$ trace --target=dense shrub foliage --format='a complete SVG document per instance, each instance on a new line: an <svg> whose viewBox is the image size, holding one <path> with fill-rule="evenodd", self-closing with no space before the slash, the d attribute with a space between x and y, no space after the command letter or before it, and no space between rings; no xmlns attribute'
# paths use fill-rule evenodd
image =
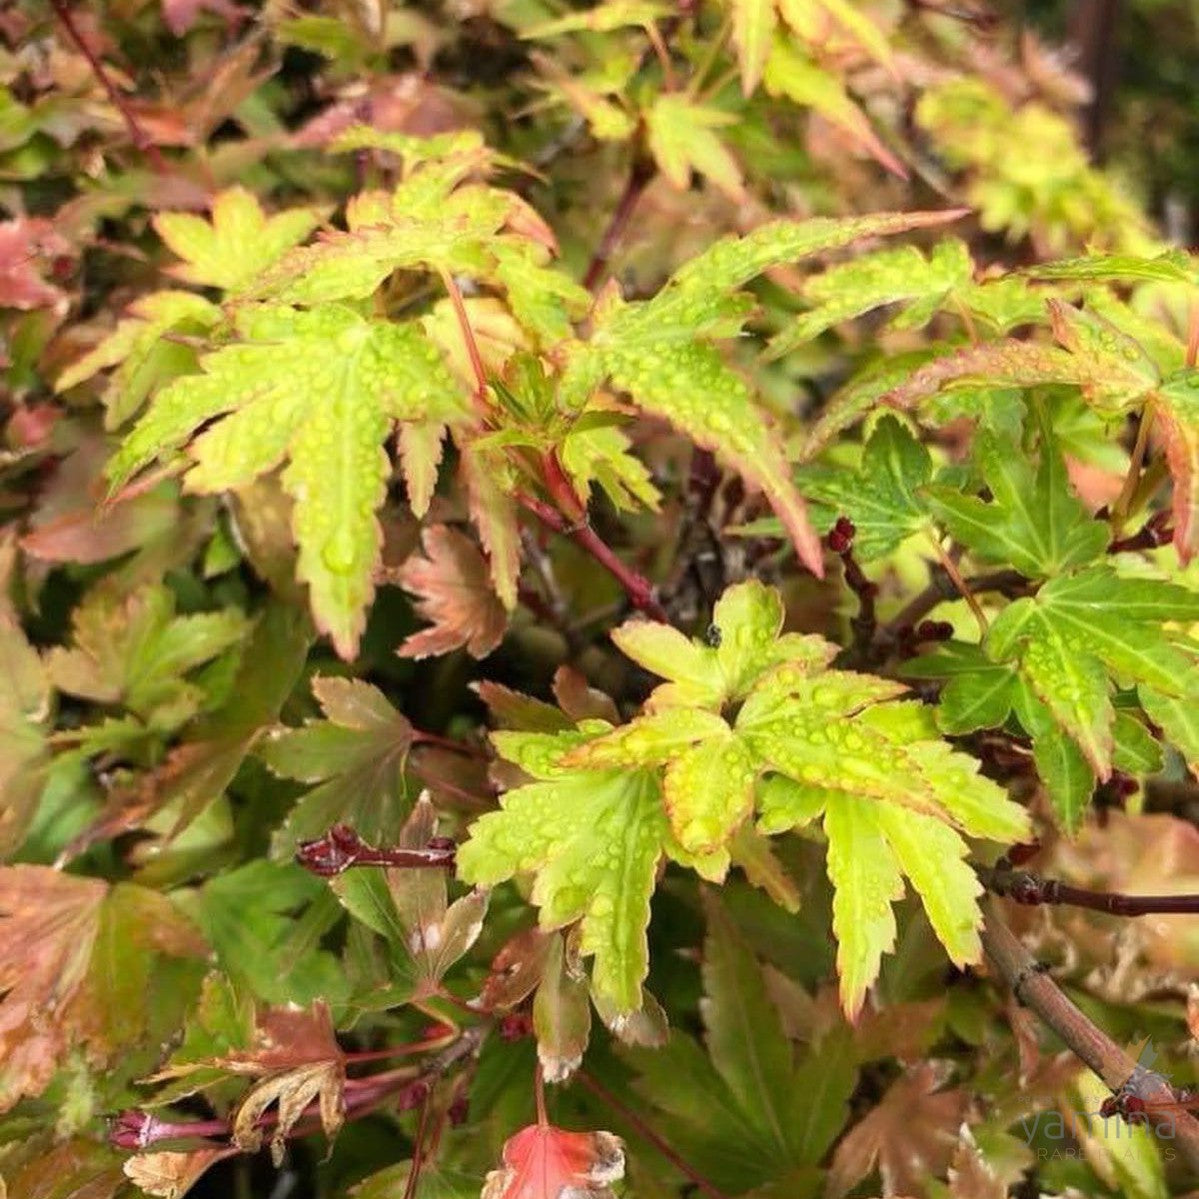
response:
<svg viewBox="0 0 1199 1199"><path fill-rule="evenodd" d="M758 0L294 4L199 0L72 5L54 0L0 13L0 363L6 391L0 559L0 1193L15 1199L198 1195L526 1199L640 1197L1171 1195L1194 1185L1199 1139L1182 1091L1199 1027L1199 790L1199 259L1167 242L1118 171L1095 167L1076 129L1087 86L1052 50L973 4Z"/></svg>

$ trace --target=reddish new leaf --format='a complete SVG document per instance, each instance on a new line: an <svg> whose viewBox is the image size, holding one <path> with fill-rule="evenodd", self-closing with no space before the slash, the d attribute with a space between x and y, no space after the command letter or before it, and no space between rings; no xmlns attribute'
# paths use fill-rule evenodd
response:
<svg viewBox="0 0 1199 1199"><path fill-rule="evenodd" d="M489 1173L480 1199L615 1199L610 1184L624 1175L624 1151L620 1139L607 1132L583 1133L571 1132L546 1123L526 1127L506 1141L503 1151L503 1168Z"/></svg>
<svg viewBox="0 0 1199 1199"><path fill-rule="evenodd" d="M480 552L468 538L443 524L425 529L421 539L425 557L414 555L398 571L400 584L418 597L415 606L421 616L432 622L432 627L411 635L398 651L405 657L421 658L445 653L464 646L474 658L483 658L499 644L506 627L506 614L490 583L487 564Z"/></svg>

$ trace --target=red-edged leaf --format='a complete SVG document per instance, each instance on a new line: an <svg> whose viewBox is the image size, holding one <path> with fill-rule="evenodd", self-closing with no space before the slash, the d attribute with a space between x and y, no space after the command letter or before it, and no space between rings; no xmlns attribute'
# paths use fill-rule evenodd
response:
<svg viewBox="0 0 1199 1199"><path fill-rule="evenodd" d="M411 635L398 650L402 656L420 658L441 654L463 647L475 658L483 658L499 644L507 625L506 614L491 584L486 561L473 543L463 535L444 525L436 525L425 530L422 536L423 557L414 555L398 571L398 581L409 591L418 596L415 606L421 616L432 622L432 627Z"/></svg>
<svg viewBox="0 0 1199 1199"><path fill-rule="evenodd" d="M528 1126L506 1141L503 1151L503 1169L489 1173L480 1199L614 1199L610 1184L624 1175L624 1154L621 1140L607 1132L582 1133L569 1131L547 1124Z"/></svg>
<svg viewBox="0 0 1199 1199"><path fill-rule="evenodd" d="M1185 564L1199 552L1199 493L1196 488L1196 475L1199 468L1199 370L1188 370L1166 382L1157 395L1154 406L1164 438L1168 464L1174 483L1173 502L1174 543L1180 559Z"/></svg>

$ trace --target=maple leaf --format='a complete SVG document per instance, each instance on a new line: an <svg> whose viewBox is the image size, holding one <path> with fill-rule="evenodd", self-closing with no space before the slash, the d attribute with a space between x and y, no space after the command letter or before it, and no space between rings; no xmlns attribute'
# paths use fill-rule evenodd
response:
<svg viewBox="0 0 1199 1199"><path fill-rule="evenodd" d="M823 1158L848 1118L848 1101L859 1077L851 1030L841 1022L822 1033L806 1026L809 1043L804 1049L791 1044L761 968L718 897L706 893L707 934L703 948L703 994L700 1005L709 1053L676 1027L664 1047L650 1051L624 1048L620 1055L636 1069L635 1092L669 1119L672 1147L722 1190L735 1191L810 1171Z"/></svg>
<svg viewBox="0 0 1199 1199"><path fill-rule="evenodd" d="M736 48L743 95L749 98L756 89L770 53L778 18L774 0L732 0L732 37Z"/></svg>
<svg viewBox="0 0 1199 1199"><path fill-rule="evenodd" d="M348 307L331 304L309 313L275 305L239 309L235 321L242 342L212 352L201 359L205 374L181 377L159 393L111 462L107 474L116 487L154 458L179 447L215 417L189 448L194 464L185 479L191 491L216 492L244 486L288 457L282 482L294 501L293 528L299 548L298 577L309 584L311 607L319 628L330 635L340 656L354 658L374 586L372 575L379 561L381 538L376 513L385 493L389 462L381 447L395 422L432 420L443 425L463 418L465 411L459 386L417 324L367 320Z"/></svg>
<svg viewBox="0 0 1199 1199"><path fill-rule="evenodd" d="M830 526L839 516L847 516L855 526L853 545L855 554L865 562L894 551L904 539L931 524L919 491L928 480L933 466L928 451L899 420L889 416L879 420L864 448L857 470L814 465L803 468L797 475L798 485L808 498L819 501L823 511L813 511L818 523Z"/></svg>
<svg viewBox="0 0 1199 1199"><path fill-rule="evenodd" d="M907 307L891 323L902 328L920 327L939 309L950 294L971 285L973 266L967 247L957 239L940 242L927 258L915 247L905 246L863 255L836 266L805 281L801 295L812 307L798 317L792 326L773 337L768 347L771 355L781 355L823 333L829 328L884 306L906 302Z"/></svg>
<svg viewBox="0 0 1199 1199"><path fill-rule="evenodd" d="M1169 377L1156 393L1152 409L1156 414L1164 436L1167 459L1174 485L1172 504L1175 534L1174 541L1180 560L1186 565L1199 550L1199 370L1185 370Z"/></svg>
<svg viewBox="0 0 1199 1199"><path fill-rule="evenodd" d="M58 690L104 704L121 705L155 727L169 728L182 723L202 705L205 695L199 686L186 680L185 675L245 638L251 626L243 614L235 610L176 616L174 594L164 585L149 585L124 598L101 586L93 589L72 615L72 648L55 647L46 659L47 672Z"/></svg>
<svg viewBox="0 0 1199 1199"><path fill-rule="evenodd" d="M886 168L901 178L907 179L907 172L902 163L884 144L875 132L867 116L852 99L839 79L802 54L792 39L779 35L774 41L765 64L763 80L767 92L774 97L782 96L803 107L811 109L842 130Z"/></svg>
<svg viewBox="0 0 1199 1199"><path fill-rule="evenodd" d="M171 32L177 37L182 37L193 27L202 11L208 11L228 22L238 21L245 15L245 11L231 0L160 0L164 20Z"/></svg>
<svg viewBox="0 0 1199 1199"><path fill-rule="evenodd" d="M267 217L255 195L244 188L236 186L217 193L211 204L211 222L190 213L159 213L152 219L155 230L170 249L185 262L169 269L169 273L192 284L219 288L227 292L234 292L252 282L287 251L305 239L321 220L321 211L316 208L295 208Z"/></svg>
<svg viewBox="0 0 1199 1199"><path fill-rule="evenodd" d="M98 435L83 437L77 447L61 459L41 493L38 508L20 542L23 552L44 562L90 564L114 559L136 550L152 552L165 541L177 541L181 514L177 484L170 480L139 493L132 489L103 506L103 465L110 451L105 439Z"/></svg>
<svg viewBox="0 0 1199 1199"><path fill-rule="evenodd" d="M313 305L368 297L397 269L424 270L479 280L506 292L509 306L521 322L548 342L562 338L569 330L568 315L582 315L590 303L591 295L576 282L547 264L554 247L553 233L521 197L509 191L475 183L462 184L467 176L489 168L494 158L475 131L464 131L429 140L354 128L338 138L338 148L351 149L374 144L392 146L405 156L405 176L393 193L365 192L352 199L346 210L347 230L324 232L315 245L294 248L258 277L247 294L290 304Z"/></svg>
<svg viewBox="0 0 1199 1199"><path fill-rule="evenodd" d="M332 1142L344 1121L345 1056L336 1039L327 1004L318 1001L306 1009L293 1007L268 1009L258 1017L255 1041L249 1050L229 1055L215 1063L233 1072L257 1077L261 1080L242 1099L233 1118L232 1142L245 1152L256 1152L262 1142L262 1132L257 1123L268 1108L277 1104L277 1120L269 1142L275 1167L282 1165L285 1140L310 1103L317 1102L322 1128Z"/></svg>
<svg viewBox="0 0 1199 1199"><path fill-rule="evenodd" d="M805 566L818 576L823 574L823 551L775 434L744 381L725 364L708 339L737 335L749 311L743 297L729 296L755 276L776 265L852 243L859 238L888 234L956 219L958 211L943 213L878 214L841 220L775 221L744 236L723 238L681 267L651 300L624 303L610 290L593 313L594 328L589 342L569 344L567 364L559 390L562 402L578 407L609 377L646 411L664 417L699 444L727 460L752 485L762 489L782 521Z"/></svg>
<svg viewBox="0 0 1199 1199"><path fill-rule="evenodd" d="M893 53L887 37L874 21L848 0L779 0L782 17L799 37L819 45L825 42L834 31L855 44L884 66L890 67L893 61Z"/></svg>
<svg viewBox="0 0 1199 1199"><path fill-rule="evenodd" d="M145 1194L165 1199L181 1199L213 1165L238 1151L227 1148L209 1148L189 1151L165 1151L136 1154L123 1164L123 1171L126 1177Z"/></svg>
<svg viewBox="0 0 1199 1199"><path fill-rule="evenodd" d="M1039 468L1034 472L1022 450L982 428L976 434L972 452L993 499L989 503L946 486L929 484L923 492L930 510L955 539L988 561L1008 563L1028 578L1045 578L1091 562L1104 554L1111 533L1105 524L1091 518L1069 487L1065 466L1057 446L1046 434L1042 441Z"/></svg>
<svg viewBox="0 0 1199 1199"><path fill-rule="evenodd" d="M397 948L402 956L393 959L388 994L395 994L397 988L409 988L415 998L436 994L443 976L472 946L480 934L488 903L487 893L475 890L449 904L445 872L433 869L388 867L381 870L360 869L344 873L331 883L338 898L350 913ZM396 849L424 850L435 834L439 818L427 792L420 796L396 841Z"/></svg>
<svg viewBox="0 0 1199 1199"><path fill-rule="evenodd" d="M693 172L704 175L734 203L743 203L747 197L740 168L731 153L714 131L735 124L738 119L732 114L694 103L681 94L664 93L657 97L646 115L649 149L663 175L678 190L687 190Z"/></svg>
<svg viewBox="0 0 1199 1199"><path fill-rule="evenodd" d="M538 1059L546 1081L559 1084L569 1078L580 1065L589 1040L591 1024L591 1008L586 975L566 936L554 934L549 939L533 1005L533 1027L537 1042Z"/></svg>
<svg viewBox="0 0 1199 1199"><path fill-rule="evenodd" d="M539 906L542 928L551 929L581 920L580 953L596 956L591 985L625 1013L641 1006L641 983L648 970L647 926L656 870L668 834L657 781L650 772L621 770L569 772L559 760L588 736L585 731L556 734L494 733L496 747L537 781L507 792L501 799L501 811L482 816L470 826L470 839L458 849L458 876L476 885L492 885L523 871L537 870L532 899Z"/></svg>
<svg viewBox="0 0 1199 1199"><path fill-rule="evenodd" d="M487 564L474 544L463 535L444 525L434 525L422 531L423 557L413 554L397 572L397 581L407 590L419 596L414 605L419 615L432 622L433 627L410 635L398 651L404 657L420 658L442 654L464 647L475 659L486 657L500 643L507 625L507 615L489 583Z"/></svg>
<svg viewBox="0 0 1199 1199"><path fill-rule="evenodd" d="M919 1064L892 1085L879 1103L841 1140L833 1156L828 1182L828 1194L840 1197L876 1169L882 1177L884 1197L926 1194L928 1181L945 1173L954 1156L960 1126L967 1109L968 1097L960 1088L943 1089L945 1073L932 1062Z"/></svg>
<svg viewBox="0 0 1199 1199"><path fill-rule="evenodd" d="M0 957L0 1108L7 1111L21 1096L41 1094L70 1049L81 1045L96 1066L113 1061L123 1049L139 1044L148 1023L153 974L158 956L192 957L205 955L207 948L195 929L168 897L132 884L111 885L99 880L71 876L44 866L19 865L0 868L0 943L8 948Z"/></svg>
<svg viewBox="0 0 1199 1199"><path fill-rule="evenodd" d="M62 394L105 369L116 367L104 389L105 427L114 430L139 411L152 391L165 382L196 369L197 353L184 339L202 336L217 326L222 316L220 308L202 297L184 291L164 290L140 298L129 305L128 314L91 350L66 368L55 381L55 391Z"/></svg>
<svg viewBox="0 0 1199 1199"><path fill-rule="evenodd" d="M993 661L1014 661L1028 688L1080 750L1099 779L1111 777L1115 711L1111 700L1112 680L1141 684L1172 697L1193 693L1194 658L1172 643L1162 623L1199 619L1199 594L1180 586L1149 579L1120 578L1110 567L1098 566L1052 579L1033 596L1016 600L999 615L988 632L984 647Z"/></svg>
<svg viewBox="0 0 1199 1199"><path fill-rule="evenodd" d="M46 307L65 312L68 301L66 294L58 287L45 281L40 270L47 258L71 254L71 246L61 234L56 232L51 221L38 217L18 217L0 223L0 307L27 310Z"/></svg>
<svg viewBox="0 0 1199 1199"><path fill-rule="evenodd" d="M616 1199L610 1184L624 1177L624 1153L622 1141L608 1132L583 1133L570 1131L548 1124L529 1125L508 1139L503 1148L503 1167L488 1174L481 1194L483 1199L592 1199Z"/></svg>
<svg viewBox="0 0 1199 1199"><path fill-rule="evenodd" d="M361 680L317 676L310 685L326 719L308 722L300 729L276 728L257 752L276 775L317 785L299 800L272 839L272 853L278 857L290 857L298 842L319 836L336 823L349 823L366 841L388 841L396 835L412 801L406 773L414 741L414 729L377 688Z"/></svg>
<svg viewBox="0 0 1199 1199"><path fill-rule="evenodd" d="M532 896L548 929L582 918L582 951L597 953L593 987L633 1009L645 970L644 933L654 872L663 852L717 880L729 867L731 839L758 805L762 832L778 833L824 816L843 998L847 1013L856 1013L896 930L890 904L902 894L905 874L920 894L935 930L955 963L978 960L979 884L963 860L968 849L959 832L1011 841L1027 833L1027 816L967 758L938 739L931 714L917 704L892 702L905 688L886 679L826 669L836 650L820 637L779 636L783 614L778 593L752 581L726 590L713 615L719 646L692 641L668 626L633 621L613 635L621 649L639 664L672 680L651 694L645 714L614 730L606 721L582 721L577 730L553 734L493 734L499 751L540 782L515 789L501 799L502 811L479 819L459 856L459 871L472 882L493 883L520 871L536 871Z"/></svg>
<svg viewBox="0 0 1199 1199"><path fill-rule="evenodd" d="M310 1003L320 997L336 1003L344 997L348 986L338 957L312 945L342 917L324 883L294 864L278 864L258 859L209 879L197 891L186 895L186 908L212 946L218 964L234 983L270 1004Z"/></svg>
<svg viewBox="0 0 1199 1199"><path fill-rule="evenodd" d="M0 692L0 793L5 797L0 812L0 858L7 858L19 847L35 813L51 761L46 739L51 721L51 692L43 661L15 622L0 611L0 674L6 681Z"/></svg>

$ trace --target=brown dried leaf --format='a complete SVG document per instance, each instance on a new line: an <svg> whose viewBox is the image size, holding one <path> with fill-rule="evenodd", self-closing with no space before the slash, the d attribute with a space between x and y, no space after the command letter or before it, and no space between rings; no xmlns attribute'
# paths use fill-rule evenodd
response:
<svg viewBox="0 0 1199 1199"><path fill-rule="evenodd" d="M403 587L417 596L416 611L434 625L409 637L399 651L402 656L420 658L441 654L464 646L474 658L483 658L499 644L507 625L506 614L491 585L487 564L482 554L468 538L444 525L436 525L424 530L422 541L425 557L411 557L398 572L398 579Z"/></svg>
<svg viewBox="0 0 1199 1199"><path fill-rule="evenodd" d="M959 1130L968 1104L968 1096L959 1088L940 1090L945 1073L932 1062L921 1063L891 1086L879 1104L846 1135L835 1151L829 1177L828 1194L841 1196L876 1169L882 1178L884 1196L925 1195L927 1182L944 1174L954 1154Z"/></svg>
<svg viewBox="0 0 1199 1199"><path fill-rule="evenodd" d="M277 1122L271 1137L271 1155L277 1167L282 1161L285 1139L311 1102L317 1102L321 1124L331 1141L344 1123L345 1057L335 1037L328 1006L320 1000L307 1009L293 1007L268 1009L259 1018L255 1047L248 1052L232 1054L217 1063L233 1072L262 1076L262 1080L243 1099L233 1120L232 1142L244 1151L255 1152L262 1144L262 1130L257 1124L268 1108L277 1103Z"/></svg>
<svg viewBox="0 0 1199 1199"><path fill-rule="evenodd" d="M210 1167L218 1161L234 1154L236 1150L225 1148L213 1148L184 1152L161 1152L138 1154L128 1159L123 1166L125 1176L146 1194L166 1199L181 1199Z"/></svg>
<svg viewBox="0 0 1199 1199"><path fill-rule="evenodd" d="M948 1174L952 1199L1006 1199L1008 1188L984 1158L968 1128L963 1126Z"/></svg>

